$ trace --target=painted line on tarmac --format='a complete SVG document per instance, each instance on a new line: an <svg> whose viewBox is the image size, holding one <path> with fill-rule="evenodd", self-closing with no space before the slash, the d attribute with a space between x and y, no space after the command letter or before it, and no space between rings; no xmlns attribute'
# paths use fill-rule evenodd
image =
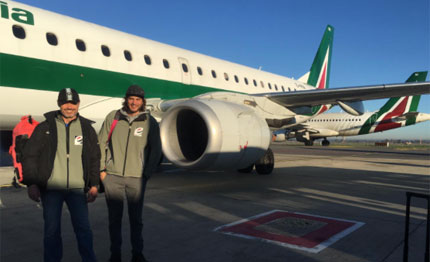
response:
<svg viewBox="0 0 430 262"><path fill-rule="evenodd" d="M274 210L222 226L218 227L213 231L249 239L254 239L286 247L314 253L318 253L332 244L361 227L365 223L355 221L314 215L302 213L277 210Z"/></svg>

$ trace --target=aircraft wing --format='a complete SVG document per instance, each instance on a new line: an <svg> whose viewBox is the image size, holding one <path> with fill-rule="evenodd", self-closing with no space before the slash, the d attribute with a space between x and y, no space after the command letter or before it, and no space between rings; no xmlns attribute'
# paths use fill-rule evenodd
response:
<svg viewBox="0 0 430 262"><path fill-rule="evenodd" d="M368 100L396 97L415 95L430 94L430 82L416 82L414 83L406 83L381 85L367 86L351 87L327 89L320 89L282 93L270 93L258 94L255 96L263 96L283 106L288 107L313 106L325 104L338 104L339 101L344 102L350 102Z"/></svg>

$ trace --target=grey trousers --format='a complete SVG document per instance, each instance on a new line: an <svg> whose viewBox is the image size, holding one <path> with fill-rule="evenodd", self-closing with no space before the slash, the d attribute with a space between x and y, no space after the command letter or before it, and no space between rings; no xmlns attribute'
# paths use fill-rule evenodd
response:
<svg viewBox="0 0 430 262"><path fill-rule="evenodd" d="M143 225L142 214L143 208L144 196L147 180L144 176L143 178L125 177L108 174L103 181L105 189L105 196L108 209L109 225L109 229L111 245L110 249L112 254L119 255L121 254L122 235L122 220L124 205L124 197L127 201L128 207L128 214L130 226L130 234L133 254L139 254L143 252L143 235L142 237Z"/></svg>

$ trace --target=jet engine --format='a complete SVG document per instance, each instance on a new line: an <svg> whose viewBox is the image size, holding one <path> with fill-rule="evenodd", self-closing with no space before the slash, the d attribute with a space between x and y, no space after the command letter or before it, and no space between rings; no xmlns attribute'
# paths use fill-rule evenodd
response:
<svg viewBox="0 0 430 262"><path fill-rule="evenodd" d="M264 155L270 145L271 134L267 123L252 110L248 107L228 102L208 99L191 99L172 106L164 115L160 127L160 133L162 142L163 152L166 158L176 165L184 168L217 170L238 169L250 166Z"/></svg>

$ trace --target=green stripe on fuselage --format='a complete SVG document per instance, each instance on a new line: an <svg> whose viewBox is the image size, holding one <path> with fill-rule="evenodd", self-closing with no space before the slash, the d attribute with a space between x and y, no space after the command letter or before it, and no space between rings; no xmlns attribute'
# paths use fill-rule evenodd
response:
<svg viewBox="0 0 430 262"><path fill-rule="evenodd" d="M225 91L220 89L194 85L187 85L176 82L134 75L115 72L44 60L25 57L6 54L0 54L0 85L3 86L50 91L58 91L65 87L74 87L80 94L96 95L114 97L123 97L128 87L133 84L137 84L143 87L148 98L176 99L192 97L204 93L220 91Z"/></svg>

